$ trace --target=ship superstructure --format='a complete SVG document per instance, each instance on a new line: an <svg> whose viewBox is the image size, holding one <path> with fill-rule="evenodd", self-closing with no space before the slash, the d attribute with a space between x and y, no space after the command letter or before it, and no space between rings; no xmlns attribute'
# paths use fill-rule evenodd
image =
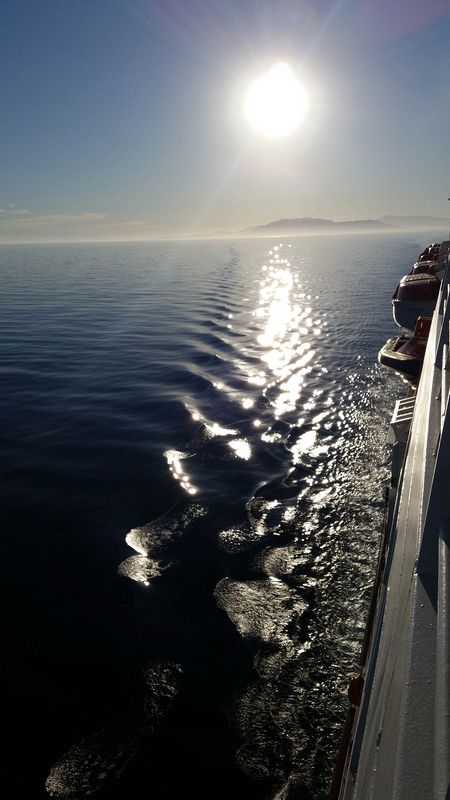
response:
<svg viewBox="0 0 450 800"><path fill-rule="evenodd" d="M338 760L331 796L340 800L448 800L450 796L450 415L449 403L450 372L449 355L450 311L449 267L447 262L432 319L419 382L416 389L412 387L407 396L397 401L391 423L392 457L392 476L388 494L386 521L367 639L361 660L361 673L352 684L349 694L351 703L344 744Z"/></svg>

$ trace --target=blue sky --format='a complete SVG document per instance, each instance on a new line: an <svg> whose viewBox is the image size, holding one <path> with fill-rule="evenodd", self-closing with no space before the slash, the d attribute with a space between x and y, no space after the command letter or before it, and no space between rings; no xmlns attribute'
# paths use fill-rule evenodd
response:
<svg viewBox="0 0 450 800"><path fill-rule="evenodd" d="M2 163L0 186L0 241L131 239L237 230L283 217L319 216L336 220L376 218L384 214L421 214L445 216L449 213L450 174L450 0L295 0L221 0L3 0L0 12L0 128ZM286 139L269 140L259 136L246 124L242 109L243 95L250 82L278 60L289 63L309 93L311 108L302 125Z"/></svg>

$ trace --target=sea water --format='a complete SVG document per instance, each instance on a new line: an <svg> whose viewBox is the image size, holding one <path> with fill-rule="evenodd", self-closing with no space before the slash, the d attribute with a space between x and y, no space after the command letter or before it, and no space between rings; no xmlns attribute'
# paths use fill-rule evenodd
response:
<svg viewBox="0 0 450 800"><path fill-rule="evenodd" d="M399 332L392 319L391 294L420 251L437 236L411 232L403 234L72 245L13 245L0 247L2 572L3 730L7 743L3 785L10 786L8 796L74 798L194 797L199 798L326 798L347 707L347 684L357 670L379 543L389 466L388 427L395 400L407 393L402 379L377 363L377 352L387 338Z"/></svg>

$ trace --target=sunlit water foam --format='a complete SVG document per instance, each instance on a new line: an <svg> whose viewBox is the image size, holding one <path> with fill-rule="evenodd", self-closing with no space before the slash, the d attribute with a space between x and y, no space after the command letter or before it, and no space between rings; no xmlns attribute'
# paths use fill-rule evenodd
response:
<svg viewBox="0 0 450 800"><path fill-rule="evenodd" d="M255 658L255 678L230 705L230 714L241 733L242 744L237 753L238 764L253 778L271 783L271 798L295 798L299 792L324 799L346 710L348 681L357 667L374 570L383 510L383 487L388 478L387 431L374 425L373 412L388 414L391 386L384 384L384 377L377 368L358 374L351 373L321 412L313 403L300 427L293 426L285 446L292 454L292 466L283 480L276 481L247 503L247 521L222 531L218 537L225 552L250 554L248 579L224 578L216 587L216 600L233 621L239 634L260 645ZM285 486L295 490L295 495L283 496Z"/></svg>
<svg viewBox="0 0 450 800"><path fill-rule="evenodd" d="M228 614L239 635L255 643L255 677L230 704L230 713L243 741L236 755L241 768L255 779L270 781L267 797L290 797L301 791L312 797L323 797L346 711L348 682L358 660L382 514L382 486L386 476L386 432L374 424L374 414L387 420L390 407L385 377L378 368L368 367L354 350L344 369L346 342L340 320L331 342L327 320L297 265L293 266L280 245L272 249L250 294L227 322L239 336L235 340L220 335L220 360L214 352L211 337L196 333L199 350L197 373L204 379L200 392L185 404L194 419L203 425L194 440L168 460L172 473L188 493L194 486L201 496L203 484L211 480L208 467L233 456L255 469L269 451L277 455L268 468L279 466L278 478L262 487L248 500L242 517L218 532L218 544L225 556L240 559L236 577L231 562L228 576L219 581L215 589L216 604Z"/></svg>
<svg viewBox="0 0 450 800"><path fill-rule="evenodd" d="M308 791L308 797L323 797L346 710L348 680L356 664L359 653L381 517L381 484L386 475L385 434L374 424L373 413L386 417L383 376L376 367L368 369L356 356L354 370L335 371L328 363L334 344L324 349L328 335L326 319L277 246L263 268L253 308L228 313L227 329L239 335L234 339L216 330L213 336L196 329L193 371L197 392L184 402L193 420L200 426L194 439L182 449L164 452L170 472L187 494L201 495L213 475L226 476L216 468L220 462L240 462L254 468L268 451L275 453L282 473L248 500L243 517L217 533L218 544L225 556L248 558L247 573L240 560L238 577L232 571L215 586L216 603L234 623L237 633L255 643L255 677L230 703L229 712L242 740L236 756L240 767L253 778L270 782L267 797L286 798ZM119 571L145 584L158 576L167 562L171 542L186 529L177 518L175 526L163 519L128 533L127 542L139 553L122 563ZM226 487L216 486L217 495Z"/></svg>
<svg viewBox="0 0 450 800"><path fill-rule="evenodd" d="M223 606L236 626L236 635L248 636L257 646L254 678L235 702L231 713L238 723L242 744L237 757L243 769L256 778L275 779L274 797L286 797L300 784L311 797L319 792L330 763L322 754L334 753L346 702L347 679L359 648L376 543L375 532L382 512L374 503L385 473L381 430L393 405L380 396L385 388L379 376L358 365L361 328L351 331L355 285L348 271L342 284L348 294L347 319L331 321L335 336L327 339L328 322L322 306L333 290L331 270L327 274L320 303L310 290L316 278L304 276L302 258L292 265L280 255L288 249L275 247L251 287L238 283L248 271L232 253L219 282L213 269L204 269L203 291L197 291L188 315L198 314L199 325L193 333L192 362L170 357L169 363L181 379L176 388L180 404L186 398L204 425L194 443L174 440L166 454L167 465L183 491L201 491L213 482L213 468L219 459L251 469L263 462L258 477L279 476L261 497L251 499L239 518L228 522L218 534L218 546L224 556L223 574L228 576ZM138 553L123 561L118 571L143 585L157 579L174 562L173 543L187 531L177 514L174 528L169 521L143 526L128 542ZM105 752L104 762L119 765L129 757L117 727L103 738L100 733L80 743L80 753ZM273 618L278 612L290 627L284 597L301 605L300 624L292 626L286 643L284 626ZM142 291L141 275L135 287L145 320L149 319L149 302L158 303L158 293ZM267 625L246 595L247 584L259 596L268 616ZM348 335L353 335L350 375L340 370ZM284 587L276 592L273 608L266 587L276 577ZM355 274L361 298L372 276ZM148 333L141 339L143 357L140 368L147 363ZM100 770L99 785L106 781L101 756L92 771ZM249 444L242 452L230 447L231 438ZM241 594L244 598L245 620L234 602ZM258 437L250 437L251 425L258 430ZM85 757L89 769L94 755ZM181 303L191 304L192 293ZM276 453L272 461L261 457ZM131 742L135 735L128 727Z"/></svg>
<svg viewBox="0 0 450 800"><path fill-rule="evenodd" d="M131 762L138 756L149 737L154 733L178 691L178 683L181 672L179 665L164 663L149 666L142 675L140 692L133 697L129 698L125 709L104 728L74 745L55 762L46 781L46 789L50 796L67 800L77 800L92 795L108 786L109 782L117 779Z"/></svg>
<svg viewBox="0 0 450 800"><path fill-rule="evenodd" d="M300 617L306 606L302 599L285 584L276 578L271 577L265 580L253 581L238 581L228 578L223 579L216 585L215 596L219 607L224 609L235 624L238 631L243 637L253 639L260 643L273 644L288 649L292 647L291 633L292 626L299 624Z"/></svg>
<svg viewBox="0 0 450 800"><path fill-rule="evenodd" d="M184 508L165 513L158 518L141 527L133 529L126 535L126 543L140 555L127 557L118 567L119 574L132 580L146 585L175 563L165 557L170 544L177 538L183 535L193 521L207 514L207 509L199 504L190 503Z"/></svg>

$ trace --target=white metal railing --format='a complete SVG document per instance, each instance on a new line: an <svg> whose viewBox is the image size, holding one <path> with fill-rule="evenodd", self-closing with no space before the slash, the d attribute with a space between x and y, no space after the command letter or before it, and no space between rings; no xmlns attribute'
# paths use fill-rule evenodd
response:
<svg viewBox="0 0 450 800"><path fill-rule="evenodd" d="M441 407L442 425L446 410L450 384L449 373L449 354L450 332L450 313L449 290L449 260L447 260L447 264L445 272L441 282L441 289L438 301L438 312L442 319L441 327L436 345L435 362L434 360L435 367L441 370Z"/></svg>
<svg viewBox="0 0 450 800"><path fill-rule="evenodd" d="M449 782L450 748L450 594L450 526L448 520L443 520L440 527L438 545L438 575L436 648L435 736L434 750L435 756L435 797L444 797Z"/></svg>
<svg viewBox="0 0 450 800"><path fill-rule="evenodd" d="M381 583L377 587L377 606L368 647L368 656L357 687L360 694L362 678L366 684L361 698L353 689L349 694L351 704L346 732L348 751L342 752L330 798L342 800L382 800L394 796L400 800L445 800L450 778L450 407L449 399L450 379L449 359L450 345L450 257L445 252L447 262L433 318L421 377L416 394L397 401L391 422L394 437L392 483L395 500L387 520L390 536Z"/></svg>

